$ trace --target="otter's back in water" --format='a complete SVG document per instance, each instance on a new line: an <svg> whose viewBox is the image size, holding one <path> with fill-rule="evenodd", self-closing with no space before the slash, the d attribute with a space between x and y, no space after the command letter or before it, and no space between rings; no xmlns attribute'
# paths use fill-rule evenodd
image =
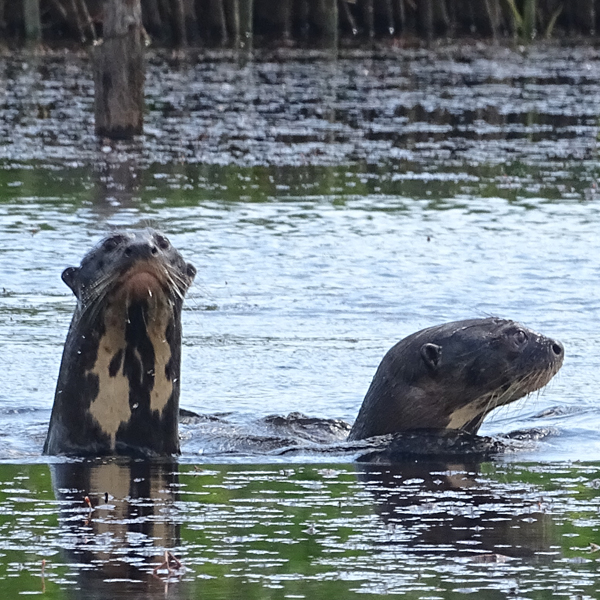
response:
<svg viewBox="0 0 600 600"><path fill-rule="evenodd" d="M164 235L151 229L117 233L106 238L85 255L80 266L67 268L61 277L77 297L77 304L65 344L44 453L51 454L86 455L121 454L164 455L179 452L178 427L181 348L181 313L184 296L196 273L195 267L185 261Z"/></svg>
<svg viewBox="0 0 600 600"><path fill-rule="evenodd" d="M487 318L452 322L428 328L406 337L388 351L378 368L347 440L356 440L410 430L438 430L453 429L476 434L486 415L495 408L512 402L546 385L561 367L565 351L560 343L537 333L511 320L495 318Z"/></svg>

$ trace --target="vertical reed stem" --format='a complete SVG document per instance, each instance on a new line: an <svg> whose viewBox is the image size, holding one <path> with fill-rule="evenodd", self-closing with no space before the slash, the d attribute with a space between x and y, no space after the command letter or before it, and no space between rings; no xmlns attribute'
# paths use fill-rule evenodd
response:
<svg viewBox="0 0 600 600"><path fill-rule="evenodd" d="M80 0L80 5L83 16L90 32L93 40L96 41L97 37L95 27L90 15L87 5L86 0Z"/></svg>
<svg viewBox="0 0 600 600"><path fill-rule="evenodd" d="M28 42L37 43L41 41L41 26L40 7L39 0L24 0L24 17L25 35Z"/></svg>
<svg viewBox="0 0 600 600"><path fill-rule="evenodd" d="M224 4L224 0L217 0L218 3L219 21L221 29L221 43L224 47L228 44L229 38L227 29L227 25Z"/></svg>
<svg viewBox="0 0 600 600"><path fill-rule="evenodd" d="M406 9L404 0L398 0L398 9L401 29L403 30L405 29L406 21Z"/></svg>
<svg viewBox="0 0 600 600"><path fill-rule="evenodd" d="M470 24L469 28L472 34L475 34L477 30L474 7L472 0L470 0L469 3L469 10ZM481 0L477 0L477 4L479 1Z"/></svg>
<svg viewBox="0 0 600 600"><path fill-rule="evenodd" d="M433 0L426 0L425 9L425 22L427 41L431 43L433 39L434 27L434 19L433 17L434 13L433 4Z"/></svg>
<svg viewBox="0 0 600 600"><path fill-rule="evenodd" d="M182 0L173 0L173 7L177 44L181 47L187 47L187 39L184 14L184 9Z"/></svg>
<svg viewBox="0 0 600 600"><path fill-rule="evenodd" d="M77 30L80 41L85 42L85 36L81 22L77 5L76 0L71 0L71 11L74 17Z"/></svg>
<svg viewBox="0 0 600 600"><path fill-rule="evenodd" d="M160 0L161 33L163 31L163 40L169 40L172 44L173 40L173 31L171 19L171 9L170 0Z"/></svg>
<svg viewBox="0 0 600 600"><path fill-rule="evenodd" d="M457 25L456 6L454 1L450 0L446 8L448 15L448 34L447 32L448 37L452 38L456 37Z"/></svg>
<svg viewBox="0 0 600 600"><path fill-rule="evenodd" d="M368 34L370 40L373 40L375 35L374 26L374 5L373 0L367 0L366 7L366 15Z"/></svg>
<svg viewBox="0 0 600 600"><path fill-rule="evenodd" d="M439 0L440 6L441 17L443 21L446 28L446 35L449 35L452 29L452 27L448 11L445 0Z"/></svg>
<svg viewBox="0 0 600 600"><path fill-rule="evenodd" d="M239 6L241 39L239 47L245 51L249 55L251 54L253 45L253 18L254 12L253 10L254 4L253 0L238 0Z"/></svg>
<svg viewBox="0 0 600 600"><path fill-rule="evenodd" d="M320 0L319 7L320 17L318 21L323 24L323 29L326 39L326 45L331 49L337 51L338 43L338 25L339 21L338 6L338 0Z"/></svg>
<svg viewBox="0 0 600 600"><path fill-rule="evenodd" d="M301 28L301 34L305 39L308 35L310 27L309 26L309 9L308 0L300 0L299 12L300 16Z"/></svg>
<svg viewBox="0 0 600 600"><path fill-rule="evenodd" d="M196 9L196 5L195 0L183 0L183 26L185 31L187 44L190 45L197 45L199 41L200 37L199 27Z"/></svg>
<svg viewBox="0 0 600 600"><path fill-rule="evenodd" d="M355 20L351 12L347 2L345 0L341 0L341 3L344 14L350 26L353 35L357 35L358 31L357 25Z"/></svg>
<svg viewBox="0 0 600 600"><path fill-rule="evenodd" d="M291 40L291 15L292 17L291 8L291 0L282 0L283 22L283 38L286 43Z"/></svg>
<svg viewBox="0 0 600 600"><path fill-rule="evenodd" d="M385 0L385 6L388 24L388 31L390 35L394 35L395 31L395 22L394 18L392 0Z"/></svg>
<svg viewBox="0 0 600 600"><path fill-rule="evenodd" d="M240 5L239 0L232 0L233 23L234 41L234 45L235 49L239 49L241 46L241 40L240 17Z"/></svg>
<svg viewBox="0 0 600 600"><path fill-rule="evenodd" d="M490 22L493 40L495 44L498 42L498 24L498 5L497 0L485 0L486 8Z"/></svg>

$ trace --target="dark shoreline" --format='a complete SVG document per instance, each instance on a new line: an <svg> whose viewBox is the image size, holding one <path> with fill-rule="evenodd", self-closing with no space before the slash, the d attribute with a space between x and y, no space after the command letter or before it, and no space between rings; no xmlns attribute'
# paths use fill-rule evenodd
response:
<svg viewBox="0 0 600 600"><path fill-rule="evenodd" d="M554 0L211 0L144 0L141 4L141 16L147 41L154 46L169 48L219 48L223 49L276 48L333 48L350 47L367 48L380 43L401 47L448 40L461 41L476 39L486 42L510 42L527 43L544 39L569 40L583 36L595 39L600 28L600 0L586 0L570 4ZM0 0L0 45L7 42L12 46L23 46L28 39L45 44L84 47L102 38L105 0L39 0L39 14L25 15L22 0Z"/></svg>
<svg viewBox="0 0 600 600"><path fill-rule="evenodd" d="M511 52L524 57L533 52L546 49L566 49L581 50L588 49L593 52L600 48L600 38L582 35L535 41L529 44L523 44L510 39L496 41L484 38L468 37L460 39L440 38L430 42L421 39L377 41L363 44L341 44L336 48L328 48L309 46L288 47L284 46L256 47L250 50L216 47L198 47L172 48L151 44L144 53L148 63L163 62L174 65L190 63L236 63L243 65L249 62L307 62L327 60L387 60L397 58L414 57L420 53L426 55L443 51L449 59L470 61L475 54L491 58L499 51ZM7 44L0 37L0 59L28 58L57 59L73 57L85 61L91 60L90 52L93 46L53 41L35 46L29 46L16 43Z"/></svg>

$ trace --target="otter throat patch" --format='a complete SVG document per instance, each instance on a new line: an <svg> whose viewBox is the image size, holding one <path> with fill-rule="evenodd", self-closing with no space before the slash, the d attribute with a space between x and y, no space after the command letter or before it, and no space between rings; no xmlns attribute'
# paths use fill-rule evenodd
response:
<svg viewBox="0 0 600 600"><path fill-rule="evenodd" d="M89 372L98 378L98 394L89 407L90 413L104 434L110 438L111 450L115 449L118 432L121 426L128 423L136 411L143 411L147 413L162 412L173 392L173 384L168 373L168 366L171 360L171 348L165 336L171 314L170 307L150 297L149 302L118 309L108 308L104 315L105 332L99 340L96 362Z"/></svg>

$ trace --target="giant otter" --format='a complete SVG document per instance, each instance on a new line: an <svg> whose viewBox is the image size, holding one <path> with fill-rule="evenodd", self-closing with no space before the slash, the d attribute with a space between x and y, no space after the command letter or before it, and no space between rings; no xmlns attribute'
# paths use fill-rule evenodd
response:
<svg viewBox="0 0 600 600"><path fill-rule="evenodd" d="M115 454L166 455L179 452L178 425L181 340L181 313L184 296L196 273L194 266L186 262L164 235L151 229L131 233L119 232L106 238L85 255L80 266L66 268L61 277L77 297L77 305L65 344L48 432L43 450L45 454L96 455Z"/></svg>
<svg viewBox="0 0 600 600"><path fill-rule="evenodd" d="M475 434L487 414L495 408L512 402L544 386L558 371L563 363L564 351L561 343L540 335L513 321L496 318L486 318L452 322L428 328L406 337L388 351L378 368L347 440L358 440L374 436L410 430L457 430Z"/></svg>

